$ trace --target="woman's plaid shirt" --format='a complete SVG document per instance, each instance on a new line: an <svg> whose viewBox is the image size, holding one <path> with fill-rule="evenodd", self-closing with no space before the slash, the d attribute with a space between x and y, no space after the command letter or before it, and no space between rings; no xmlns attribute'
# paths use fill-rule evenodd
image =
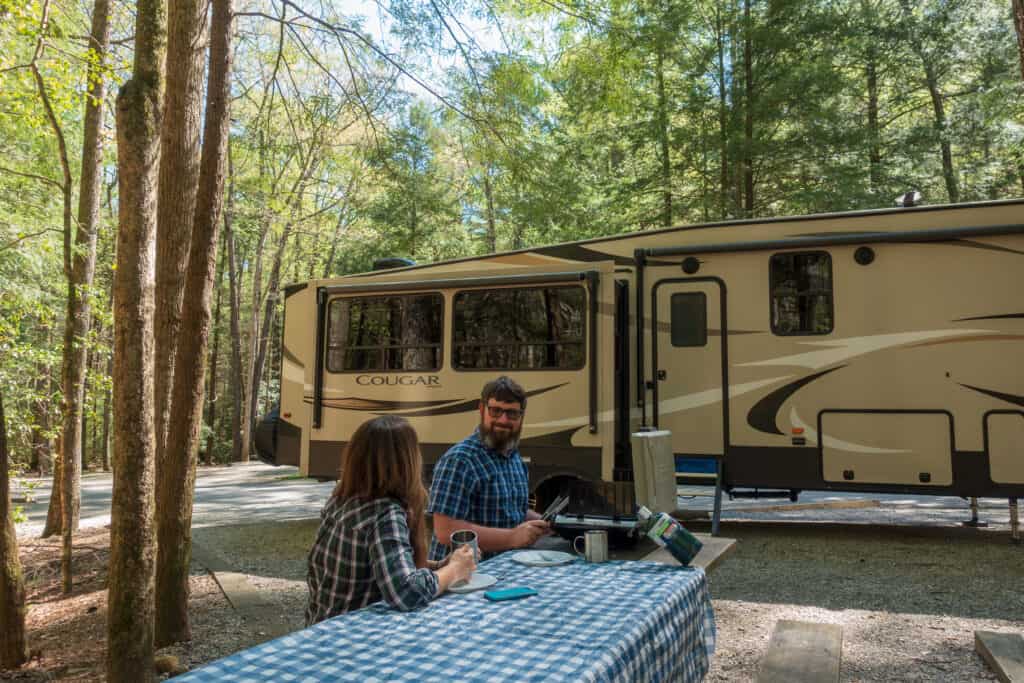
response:
<svg viewBox="0 0 1024 683"><path fill-rule="evenodd" d="M317 537L309 556L307 580L309 591L309 601L306 613L307 626L348 611L358 609L382 600L396 609L407 611L425 606L437 593L438 578L430 569L415 567L406 514L399 501L391 499L362 500L356 499L341 500L332 496L321 512L322 519Z"/></svg>

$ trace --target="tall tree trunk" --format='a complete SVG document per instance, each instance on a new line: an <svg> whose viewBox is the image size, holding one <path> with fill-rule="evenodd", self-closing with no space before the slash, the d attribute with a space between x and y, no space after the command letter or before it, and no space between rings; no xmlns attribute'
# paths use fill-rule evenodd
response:
<svg viewBox="0 0 1024 683"><path fill-rule="evenodd" d="M251 316L248 339L248 363L242 387L244 398L241 426L242 440L239 456L239 462L248 462L250 455L253 423L258 385L254 378L256 371L256 359L260 330L259 308L260 304L260 291L262 287L262 257L270 225L269 212L263 217L263 225L256 250L252 284L252 293Z"/></svg>
<svg viewBox="0 0 1024 683"><path fill-rule="evenodd" d="M490 175L492 165L488 162L485 167L483 176L485 197L487 208L487 231L486 236L488 253L497 253L497 235L493 191Z"/></svg>
<svg viewBox="0 0 1024 683"><path fill-rule="evenodd" d="M63 524L62 512L64 483L63 470L63 456L60 442L62 437L57 436L52 464L53 477L46 521L40 538L48 538L56 534L62 534Z"/></svg>
<svg viewBox="0 0 1024 683"><path fill-rule="evenodd" d="M37 63L43 54L49 21L49 0L45 0L42 6L39 37L30 67L47 120L58 144L58 156L62 172L61 188L63 209L63 260L68 289L61 378L62 384L61 414L62 418L61 458L62 466L62 494L60 498L64 544L62 556L62 584L65 592L70 591L70 549L71 535L77 527L77 486L80 479L82 376L84 372L84 335L88 328L87 321L83 328L83 302L88 292L77 287L81 282L75 270L82 256L75 256L72 233L72 182L68 152L64 134L53 108ZM83 239L82 225L78 227L77 239ZM87 304L84 308L86 322L88 309ZM51 508L54 501L51 496Z"/></svg>
<svg viewBox="0 0 1024 683"><path fill-rule="evenodd" d="M113 683L153 682L154 575L155 555L154 500L155 444L153 413L153 343L154 267L160 119L162 108L163 59L166 40L166 10L163 0L136 0L134 71L119 93L117 107L119 206L118 252L114 288L114 429L114 469L111 514L107 646L107 677Z"/></svg>
<svg viewBox="0 0 1024 683"><path fill-rule="evenodd" d="M64 399L63 421L63 504L62 586L66 594L72 589L71 565L73 532L79 527L80 485L84 428L83 424L87 354L86 340L91 326L91 305L89 294L95 271L98 217L101 194L100 175L102 160L102 134L106 88L105 75L110 32L109 19L110 11L109 0L95 0L90 35L90 50L93 55L88 72L89 89L85 99L85 115L77 231L69 285L63 373Z"/></svg>
<svg viewBox="0 0 1024 683"><path fill-rule="evenodd" d="M32 402L33 424L31 440L33 453L32 459L35 463L40 475L44 476L51 473L53 468L53 459L51 441L47 433L50 429L49 400L51 380L50 375L50 365L42 365L38 366L38 376L35 382L35 397Z"/></svg>
<svg viewBox="0 0 1024 683"><path fill-rule="evenodd" d="M88 422L88 431L83 423L83 433L88 433L88 448L83 450L83 471L88 469L91 459L97 452L97 434L100 400L95 386L96 380L100 370L98 357L95 352L89 355L89 370L86 381L86 397L92 396L91 406L93 419ZM101 329L97 327L97 337Z"/></svg>
<svg viewBox="0 0 1024 683"><path fill-rule="evenodd" d="M105 398L103 415L102 438L101 450L102 454L102 467L105 472L109 472L111 468L110 437L110 428L111 408L112 398L111 389L108 388L105 393ZM112 356L108 358L106 366L106 373L108 377L112 376L113 370L113 361Z"/></svg>
<svg viewBox="0 0 1024 683"><path fill-rule="evenodd" d="M207 404L208 414L206 423L209 427L209 435L205 447L206 465L213 465L213 454L216 443L216 434L217 408L220 398L218 387L218 369L220 338L220 325L222 305L222 284L226 250L221 250L220 255L220 260L214 283L216 290L213 324L213 339L210 357L210 363L207 396Z"/></svg>
<svg viewBox="0 0 1024 683"><path fill-rule="evenodd" d="M867 43L864 55L864 73L867 83L867 160L871 194L878 195L882 189L882 133L879 123L879 76L878 72L879 52L876 42L878 14L867 0L861 0L860 8L863 19L862 26L867 32Z"/></svg>
<svg viewBox="0 0 1024 683"><path fill-rule="evenodd" d="M718 75L719 114L718 118L719 128L719 149L720 163L719 194L719 206L720 218L725 219L730 215L729 206L729 183L728 112L725 61L725 29L720 7L716 6L717 71Z"/></svg>
<svg viewBox="0 0 1024 683"><path fill-rule="evenodd" d="M1011 0L1012 8L1017 39L1022 82L1024 82L1024 0ZM1024 182L1024 177L1021 181Z"/></svg>
<svg viewBox="0 0 1024 683"><path fill-rule="evenodd" d="M753 81L753 28L751 16L751 0L745 0L744 5L744 149L743 165L744 215L747 219L753 217L755 208L753 159L754 151L754 101L755 93Z"/></svg>
<svg viewBox="0 0 1024 683"><path fill-rule="evenodd" d="M177 348L170 416L175 428L169 432L165 459L169 476L161 480L158 492L158 545L156 631L158 646L191 638L188 619L189 571L191 552L191 525L196 462L202 418L205 364L210 322L210 302L216 268L217 238L221 214L229 120L231 45L231 0L212 0L210 64L201 167L183 305L182 338Z"/></svg>
<svg viewBox="0 0 1024 683"><path fill-rule="evenodd" d="M255 424L259 391L259 383L263 374L269 341L274 329L275 316L277 311L278 295L281 268L285 250L291 231L293 223L289 221L282 232L281 240L275 253L270 275L268 279L267 293L264 305L264 312L260 326L260 332L254 355L253 372L250 378L252 383L247 428L251 431L251 425Z"/></svg>
<svg viewBox="0 0 1024 683"><path fill-rule="evenodd" d="M229 283L230 334L231 346L230 369L232 392L232 449L231 462L242 462L244 439L242 425L242 413L245 402L244 378L242 372L242 341L240 319L240 279L236 263L232 226L233 206L233 173L229 144L228 159L229 165L228 178L227 205L224 214L224 223Z"/></svg>
<svg viewBox="0 0 1024 683"><path fill-rule="evenodd" d="M882 182L881 175L881 160L877 79L876 66L873 55L869 55L869 60L866 66L866 73L868 93L868 110L867 114L868 132L868 146L870 187L873 194L880 192Z"/></svg>
<svg viewBox="0 0 1024 683"><path fill-rule="evenodd" d="M80 464L79 469L80 473L84 471L88 468L90 444L89 439L89 429L90 425L89 416L89 381L90 369L94 360L93 355L87 352L84 367L82 387L83 395L82 405L81 430L82 435Z"/></svg>
<svg viewBox="0 0 1024 683"><path fill-rule="evenodd" d="M951 148L949 141L944 105L935 65L921 43L920 34L909 0L901 0L900 4L904 20L908 27L908 37L914 53L921 63L925 78L925 84L928 90L933 107L934 121L933 128L939 148L947 194L950 203L959 203L959 188L953 164Z"/></svg>
<svg viewBox="0 0 1024 683"><path fill-rule="evenodd" d="M169 4L164 106L162 123L160 155L155 306L155 346L154 403L156 435L157 481L163 476L163 458L174 369L175 347L179 338L184 276L190 243L199 169L199 135L201 123L201 100L205 47L203 39L206 4L200 0L177 0Z"/></svg>
<svg viewBox="0 0 1024 683"><path fill-rule="evenodd" d="M337 247L340 240L341 234L346 224L345 219L346 215L345 206L339 212L338 217L323 271L322 277L326 279L330 277L334 274L334 263L336 256Z"/></svg>
<svg viewBox="0 0 1024 683"><path fill-rule="evenodd" d="M939 144L944 178L950 204L960 202L958 183L953 163L951 148L942 94L940 90L934 68L923 52L918 49L925 71L927 85L933 106L935 121L934 127Z"/></svg>
<svg viewBox="0 0 1024 683"><path fill-rule="evenodd" d="M657 133L659 145L659 156L661 176L662 207L660 221L663 227L670 227L672 223L672 185L669 136L668 105L666 95L664 76L664 48L659 38L656 50L657 110L658 128Z"/></svg>
<svg viewBox="0 0 1024 683"><path fill-rule="evenodd" d="M28 659L25 625L25 592L9 490L9 460L6 433L6 425L2 397L0 393L0 521L3 525L3 531L0 537L0 562L2 566L2 576L0 580L0 670L13 669L21 666Z"/></svg>
<svg viewBox="0 0 1024 683"><path fill-rule="evenodd" d="M335 273L334 264L338 245L340 241L343 230L350 224L348 207L352 204L350 200L353 194L356 190L359 179L359 174L354 171L346 187L344 195L344 202L339 209L338 218L332 238L329 253L324 267L323 274L324 279L331 277Z"/></svg>

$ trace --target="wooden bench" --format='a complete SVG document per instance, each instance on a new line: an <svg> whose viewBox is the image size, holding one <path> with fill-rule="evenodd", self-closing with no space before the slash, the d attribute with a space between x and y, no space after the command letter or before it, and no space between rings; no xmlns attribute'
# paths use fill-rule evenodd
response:
<svg viewBox="0 0 1024 683"><path fill-rule="evenodd" d="M736 539L717 537L706 534L699 533L694 535L702 542L703 546L692 562L690 566L702 567L706 573L710 573L735 547ZM642 558L643 560L668 564L678 564L677 560L664 548L660 547Z"/></svg>
<svg viewBox="0 0 1024 683"><path fill-rule="evenodd" d="M983 631L974 631L976 650L1003 683L1024 683L1024 639L1020 634Z"/></svg>
<svg viewBox="0 0 1024 683"><path fill-rule="evenodd" d="M762 659L757 679L758 683L836 683L839 679L842 643L842 629L839 625L783 620L777 622L766 652Z"/></svg>

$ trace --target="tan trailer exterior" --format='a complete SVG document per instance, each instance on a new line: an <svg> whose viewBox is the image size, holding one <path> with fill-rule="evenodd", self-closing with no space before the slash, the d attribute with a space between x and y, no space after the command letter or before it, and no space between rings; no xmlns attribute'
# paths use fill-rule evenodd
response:
<svg viewBox="0 0 1024 683"><path fill-rule="evenodd" d="M930 493L948 495L1018 497L1024 489L1024 199L686 226L297 284L286 287L280 414L273 458L312 476L337 477L343 445L360 422L379 414L404 415L419 432L428 466L476 426L478 392L486 381L502 373L515 377L530 394L521 450L530 465L533 490L574 480L629 480L629 433L644 425L672 431L677 463L720 463L723 487ZM536 301L548 307L550 336L513 342L478 341L492 327L493 302L517 302L527 327L537 320ZM389 307L389 325L414 329L415 345L392 336L389 348L362 347L351 337L381 306ZM427 368L413 371L360 369L380 363ZM507 368L491 360L516 357Z"/></svg>

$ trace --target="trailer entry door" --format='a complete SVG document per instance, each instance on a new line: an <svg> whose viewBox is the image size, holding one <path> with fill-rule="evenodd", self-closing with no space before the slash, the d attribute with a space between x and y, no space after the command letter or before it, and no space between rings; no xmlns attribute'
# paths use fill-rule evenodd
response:
<svg viewBox="0 0 1024 683"><path fill-rule="evenodd" d="M724 456L727 430L727 402L723 389L726 385L725 364L724 286L715 278L661 280L653 288L653 354L653 420L657 428L671 430L677 473L689 479L714 479L715 460Z"/></svg>

